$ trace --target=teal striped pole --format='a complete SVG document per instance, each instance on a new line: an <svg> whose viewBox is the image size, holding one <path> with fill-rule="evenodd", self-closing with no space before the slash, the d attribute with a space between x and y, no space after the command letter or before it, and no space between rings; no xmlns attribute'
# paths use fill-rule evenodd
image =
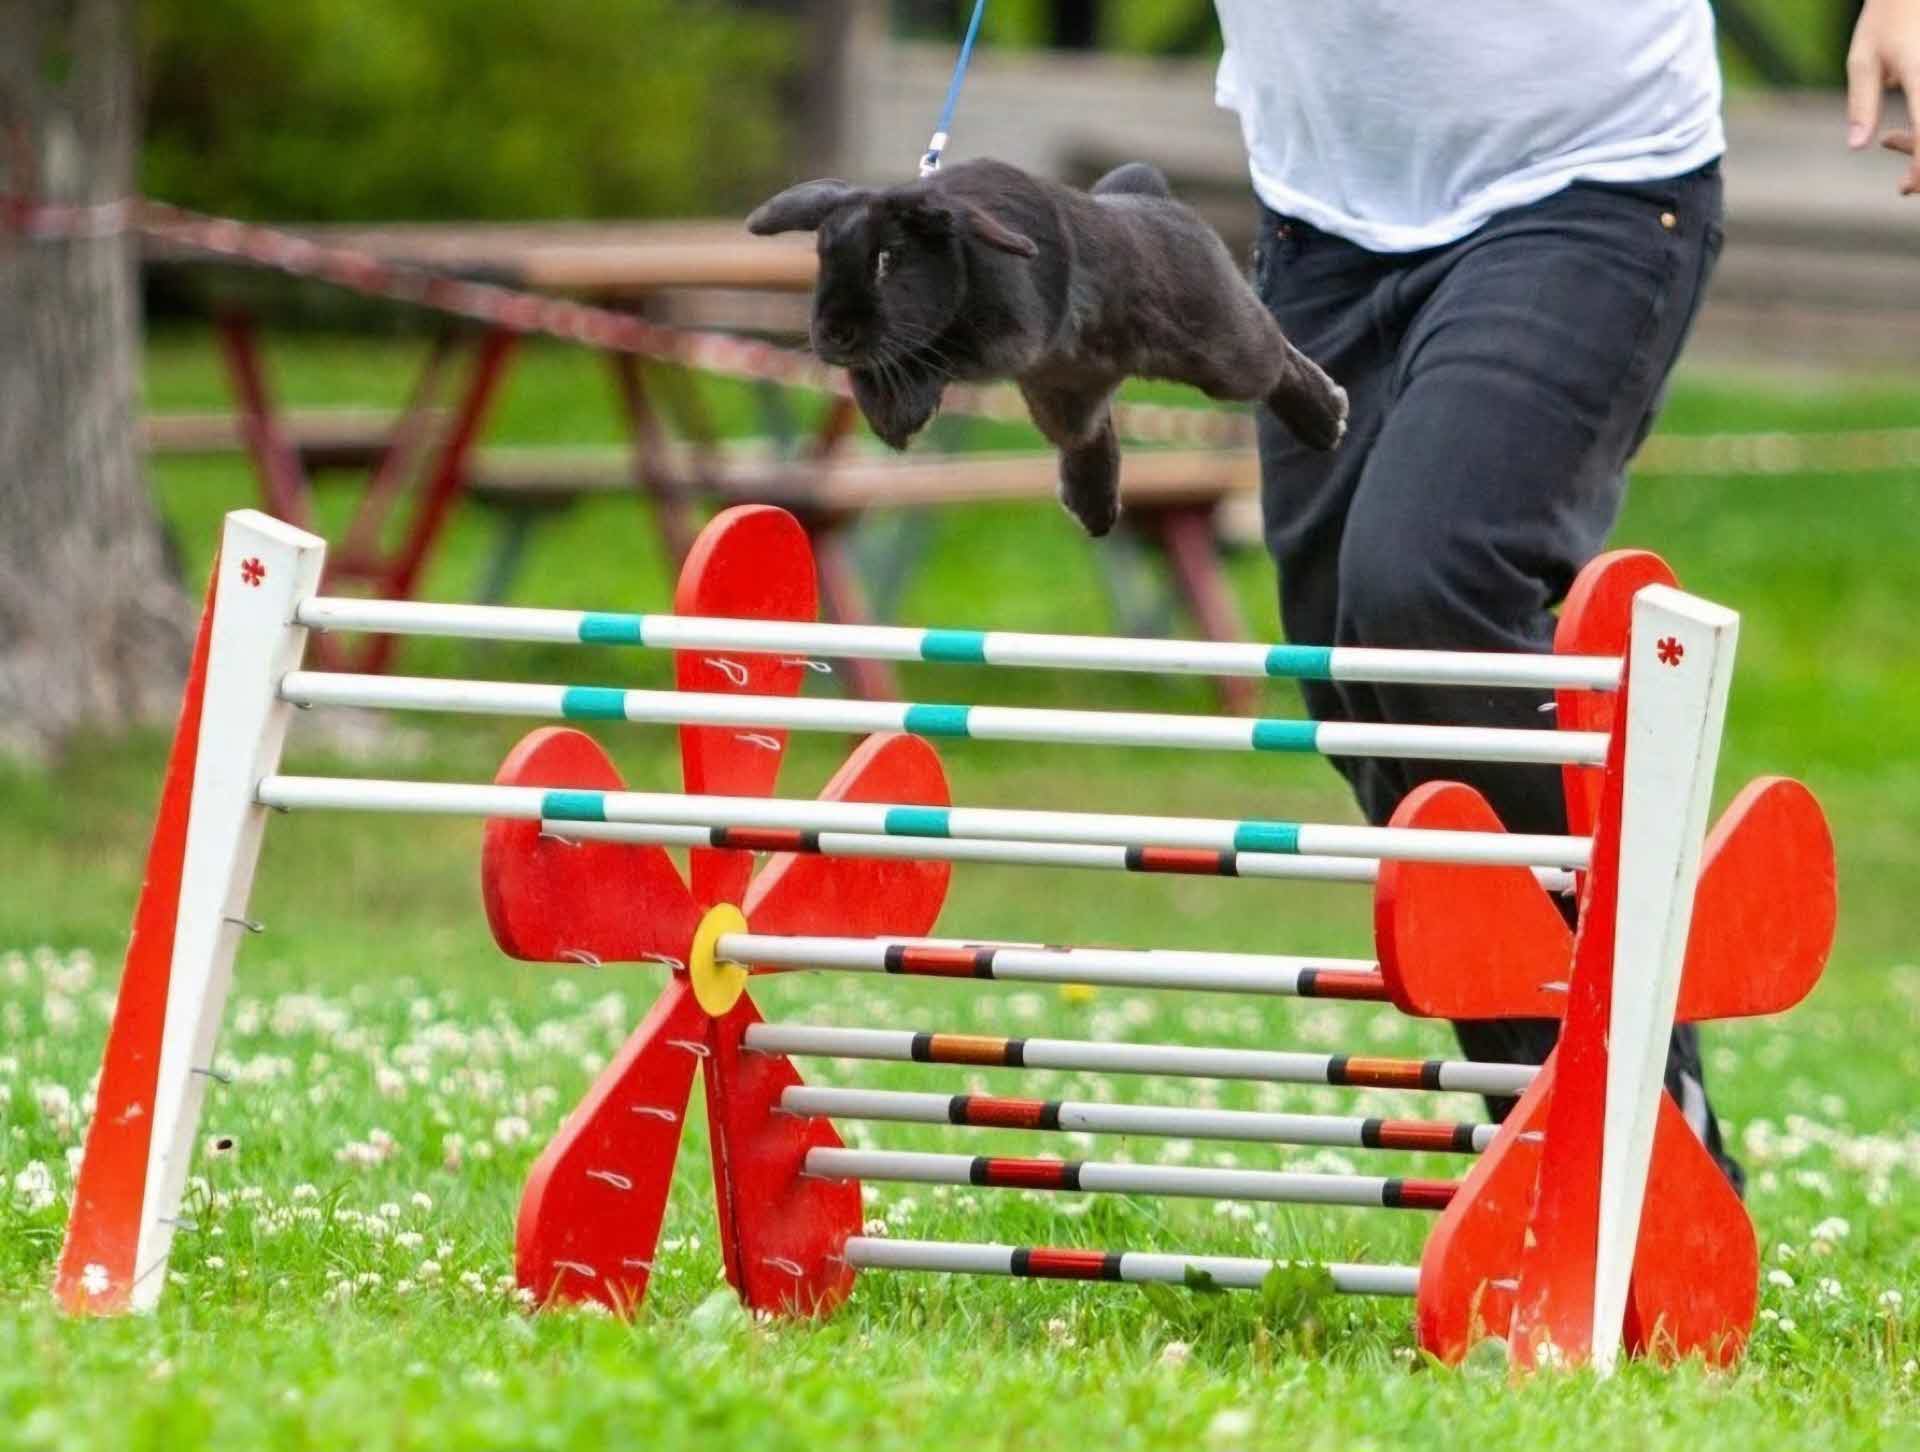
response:
<svg viewBox="0 0 1920 1452"><path fill-rule="evenodd" d="M1167 714L863 701L353 675L300 670L282 680L281 698L298 705L522 715L554 719L846 732L904 731L930 738L1357 756L1589 765L1603 764L1608 740L1599 732L1329 722Z"/></svg>
<svg viewBox="0 0 1920 1452"><path fill-rule="evenodd" d="M610 645L694 652L828 657L1043 668L1540 689L1616 690L1622 665L1618 657L1390 649L1152 639L615 613L319 597L300 603L295 621L313 629L507 640Z"/></svg>

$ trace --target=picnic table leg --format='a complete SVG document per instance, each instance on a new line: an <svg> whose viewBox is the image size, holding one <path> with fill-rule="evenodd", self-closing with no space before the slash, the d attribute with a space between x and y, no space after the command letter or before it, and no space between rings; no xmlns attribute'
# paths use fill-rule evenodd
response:
<svg viewBox="0 0 1920 1452"><path fill-rule="evenodd" d="M287 435L267 384L252 316L237 310L222 310L215 325L238 407L243 440L257 472L265 510L288 524L307 529L311 516L311 489L297 449Z"/></svg>
<svg viewBox="0 0 1920 1452"><path fill-rule="evenodd" d="M651 398L638 360L633 354L621 352L609 355L633 450L633 479L637 491L646 497L668 558L669 571L677 569L691 549L698 530L697 513L678 481L669 475L660 418Z"/></svg>
<svg viewBox="0 0 1920 1452"><path fill-rule="evenodd" d="M806 515L801 518L811 537L819 575L822 612L826 620L846 624L865 624L873 621L851 545L851 528L858 518L858 514ZM889 662L874 660L846 660L842 664L851 693L865 700L902 700L897 676Z"/></svg>
<svg viewBox="0 0 1920 1452"><path fill-rule="evenodd" d="M1212 505L1164 508L1136 516L1142 530L1158 539L1167 556L1176 589L1203 634L1212 641L1244 641L1247 636L1240 608L1222 568L1213 529ZM1216 685L1224 708L1234 714L1251 715L1259 710L1259 683L1246 678L1222 678Z"/></svg>
<svg viewBox="0 0 1920 1452"><path fill-rule="evenodd" d="M454 333L443 329L437 333L405 408L395 424L346 531L343 543L330 563L334 572L361 575L381 574L380 540L386 520L403 491L426 443L446 363L454 351Z"/></svg>
<svg viewBox="0 0 1920 1452"><path fill-rule="evenodd" d="M466 486L466 463L480 432L517 339L517 334L498 328L486 330L477 344L473 369L448 430L442 440L406 538L380 584L380 595L390 599L412 599L423 567L442 533L453 505ZM385 670L399 637L384 635L369 637L363 656L363 670L376 673Z"/></svg>

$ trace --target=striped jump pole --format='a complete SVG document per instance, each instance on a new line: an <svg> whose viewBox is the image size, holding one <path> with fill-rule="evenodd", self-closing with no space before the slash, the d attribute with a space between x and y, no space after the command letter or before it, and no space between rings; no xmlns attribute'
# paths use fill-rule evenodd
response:
<svg viewBox="0 0 1920 1452"><path fill-rule="evenodd" d="M1150 1136L1374 1150L1475 1154L1484 1150L1496 1134L1496 1125L1075 1101L1052 1101L985 1095L795 1086L781 1092L780 1110L803 1117L1051 1132Z"/></svg>
<svg viewBox="0 0 1920 1452"><path fill-rule="evenodd" d="M855 1236L845 1241L845 1262L856 1269L1006 1276L1037 1279L1189 1285L1198 1274L1222 1289L1258 1290L1275 1267L1286 1268L1290 1262L1235 1257L1102 1251L1072 1248L1016 1247ZM1334 1263L1320 1267L1330 1273L1336 1291L1347 1294L1411 1297L1418 1293L1419 1269L1413 1266Z"/></svg>
<svg viewBox="0 0 1920 1452"><path fill-rule="evenodd" d="M1460 1187L1455 1181L1220 1168L913 1152L818 1148L807 1151L801 1173L814 1178L1050 1191L1152 1195L1366 1208L1445 1209Z"/></svg>
<svg viewBox="0 0 1920 1452"><path fill-rule="evenodd" d="M1175 1076L1382 1089L1452 1091L1501 1096L1522 1094L1539 1071L1531 1066L1439 1060L1413 1060L1299 1052L1008 1037L758 1022L745 1030L742 1042L746 1049L771 1054L956 1065Z"/></svg>
<svg viewBox="0 0 1920 1452"><path fill-rule="evenodd" d="M457 815L549 822L629 822L807 831L833 831L921 839L979 839L1355 857L1497 866L1585 868L1591 855L1590 837L1368 827L1266 821L797 800L269 775L259 782L256 794L260 805L284 810L323 809L412 814Z"/></svg>
<svg viewBox="0 0 1920 1452"><path fill-rule="evenodd" d="M930 738L1096 746L1145 747L1562 765L1598 766L1604 762L1608 738L1604 732L1409 725L846 700L395 677L300 671L282 681L281 697L294 705L522 716L574 721L609 720L637 723L864 733L902 731Z"/></svg>
<svg viewBox="0 0 1920 1452"><path fill-rule="evenodd" d="M315 597L300 604L295 621L309 629L532 642L602 644L669 650L817 656L870 660L963 663L1013 667L1610 692L1620 685L1619 657L1364 648L1149 639L640 614Z"/></svg>
<svg viewBox="0 0 1920 1452"><path fill-rule="evenodd" d="M1159 950L1129 950L931 943L874 938L771 936L743 933L721 935L713 945L717 957L751 967L877 973L911 976L1136 988L1156 988L1361 1001L1385 1001L1388 992L1373 960Z"/></svg>
<svg viewBox="0 0 1920 1452"><path fill-rule="evenodd" d="M1133 847L1098 844L1047 844L986 839L970 840L885 837L859 833L810 832L636 823L570 823L548 825L554 835L576 840L609 841L677 847L710 847L760 852L794 852L853 859L882 859L1121 871L1157 874L1322 882L1371 886L1379 880L1379 858ZM1549 892L1568 893L1576 887L1575 874L1565 869L1534 867L1534 876Z"/></svg>

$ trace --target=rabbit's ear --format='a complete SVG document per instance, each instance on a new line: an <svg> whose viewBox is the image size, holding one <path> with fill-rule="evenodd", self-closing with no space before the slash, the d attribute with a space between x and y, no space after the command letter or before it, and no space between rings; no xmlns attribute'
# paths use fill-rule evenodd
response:
<svg viewBox="0 0 1920 1452"><path fill-rule="evenodd" d="M984 243L1006 253L1030 259L1038 255L1038 247L1031 238L1006 226L983 209L973 204L964 204L957 209L962 228L968 233Z"/></svg>
<svg viewBox="0 0 1920 1452"><path fill-rule="evenodd" d="M871 195L870 189L854 187L840 179L826 178L799 184L778 194L761 205L746 220L747 230L759 236L798 230L815 230L831 212L848 203L865 199Z"/></svg>
<svg viewBox="0 0 1920 1452"><path fill-rule="evenodd" d="M914 198L901 213L902 220L907 226L928 234L971 237L998 250L1025 258L1037 257L1038 248L1031 238L1008 227L975 203L944 198Z"/></svg>

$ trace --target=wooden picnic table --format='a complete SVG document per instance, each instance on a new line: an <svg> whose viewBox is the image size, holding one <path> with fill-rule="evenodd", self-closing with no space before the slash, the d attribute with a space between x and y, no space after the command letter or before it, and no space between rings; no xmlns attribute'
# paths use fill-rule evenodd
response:
<svg viewBox="0 0 1920 1452"><path fill-rule="evenodd" d="M685 555L704 503L765 500L793 509L815 537L825 608L832 618L860 622L873 613L851 546L851 532L875 509L1053 496L1055 467L1050 454L874 456L849 446L857 415L845 399L830 399L804 431L784 409L769 413L771 447L723 447L685 375L627 352L606 352L628 441L620 451L479 450L479 439L515 351L518 334L504 325L443 328L425 357L406 406L391 415L290 414L270 392L258 322L243 309L222 308L216 323L238 408L232 419L152 420L150 442L162 451L215 447L235 437L253 459L268 511L309 528L315 470L363 468L368 476L343 542L330 559L326 589L411 598L457 501L470 496L499 510L507 526L489 574L488 594L504 593L531 530L560 506L617 489L641 494L670 561ZM811 237L752 238L733 220L662 223L408 224L298 228L301 237L399 266L656 313L694 295L777 299L786 320L801 318L816 266ZM1215 639L1243 638L1243 624L1215 552L1212 514L1223 499L1252 487L1255 465L1250 450L1128 450L1129 527L1166 561L1172 589L1200 629ZM333 638L315 643L325 664L384 670L396 641L372 636L353 649ZM848 672L857 691L876 698L899 695L886 664L866 661ZM164 266L206 260L187 248L157 241L148 245L147 262ZM1254 707L1249 682L1222 682L1222 696L1234 710ZM404 503L410 511L396 546L386 548L387 522Z"/></svg>

